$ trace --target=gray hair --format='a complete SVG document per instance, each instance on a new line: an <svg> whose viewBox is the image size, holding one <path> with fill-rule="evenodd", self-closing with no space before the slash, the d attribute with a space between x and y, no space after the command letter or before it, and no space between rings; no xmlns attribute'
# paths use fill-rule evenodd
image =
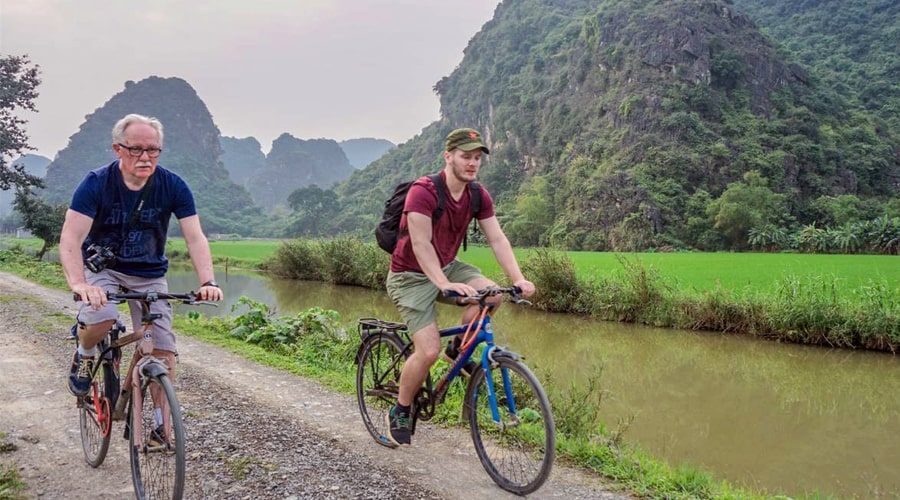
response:
<svg viewBox="0 0 900 500"><path fill-rule="evenodd" d="M125 131L127 127L135 123L141 123L151 126L157 132L159 141L159 147L163 147L163 125L157 118L144 116L137 114L128 114L117 122L112 129L112 134L113 142L118 143L123 143Z"/></svg>

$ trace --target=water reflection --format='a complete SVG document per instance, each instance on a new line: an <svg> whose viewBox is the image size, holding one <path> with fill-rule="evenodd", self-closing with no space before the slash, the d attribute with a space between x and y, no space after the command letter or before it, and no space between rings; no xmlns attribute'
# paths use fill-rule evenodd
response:
<svg viewBox="0 0 900 500"><path fill-rule="evenodd" d="M789 494L817 491L844 496L872 497L875 491L900 493L900 483L895 472L900 464L900 366L898 358L881 353L835 350L752 340L746 337L648 328L566 315L549 314L506 304L495 321L498 343L527 355L529 365L539 373L551 373L554 386L561 391L603 369L601 385L607 392L603 410L606 426L613 429L620 420L635 416L624 440L674 464L691 463L730 480L746 485ZM292 314L316 305L339 311L350 327L361 315L400 320L386 294L360 288L332 286L320 283L273 280L254 274L231 274L223 284L230 305L242 294L277 307L280 314ZM173 290L196 288L196 278L189 272L172 272L169 283ZM441 307L441 326L458 320L459 309ZM228 314L230 307L222 307L214 314Z"/></svg>

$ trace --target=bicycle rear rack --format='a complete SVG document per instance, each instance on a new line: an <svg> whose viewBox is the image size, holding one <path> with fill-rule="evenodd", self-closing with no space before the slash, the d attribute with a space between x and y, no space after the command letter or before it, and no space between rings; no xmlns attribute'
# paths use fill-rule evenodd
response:
<svg viewBox="0 0 900 500"><path fill-rule="evenodd" d="M407 330L407 326L406 324L377 319L378 318L359 318L358 331L361 339L365 339L369 336L377 333L386 332L397 333L403 330Z"/></svg>

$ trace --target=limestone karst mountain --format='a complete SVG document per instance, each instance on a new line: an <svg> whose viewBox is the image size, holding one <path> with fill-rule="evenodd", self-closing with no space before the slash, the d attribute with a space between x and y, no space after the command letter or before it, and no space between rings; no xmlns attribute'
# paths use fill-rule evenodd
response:
<svg viewBox="0 0 900 500"><path fill-rule="evenodd" d="M153 76L138 82L126 82L124 90L114 96L88 116L77 132L70 137L68 144L47 167L45 198L54 203L68 202L74 189L88 171L113 161L111 130L117 120L129 113L136 113L157 117L164 125L164 151L159 161L161 165L181 175L193 188L197 204L205 229L209 232L237 232L247 218L259 214L247 190L231 181L221 161L220 133L209 111L194 89L181 78L164 78Z"/></svg>

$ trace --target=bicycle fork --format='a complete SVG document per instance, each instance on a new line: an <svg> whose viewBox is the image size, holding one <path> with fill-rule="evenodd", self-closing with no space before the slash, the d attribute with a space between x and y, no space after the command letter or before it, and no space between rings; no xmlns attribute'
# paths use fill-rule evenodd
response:
<svg viewBox="0 0 900 500"><path fill-rule="evenodd" d="M144 435L143 430L143 406L144 400L143 395L150 383L151 379L168 374L168 369L165 361L148 355L142 357L135 368L132 379L130 382L133 400L133 407L131 425L131 432L136 432L134 442L136 447L150 451L159 451L168 449L168 444L164 441L156 446L143 442ZM162 396L160 386L150 386L151 397L154 407L154 423L157 427L161 425L163 429L163 436L169 436L171 432L171 416L166 398Z"/></svg>

